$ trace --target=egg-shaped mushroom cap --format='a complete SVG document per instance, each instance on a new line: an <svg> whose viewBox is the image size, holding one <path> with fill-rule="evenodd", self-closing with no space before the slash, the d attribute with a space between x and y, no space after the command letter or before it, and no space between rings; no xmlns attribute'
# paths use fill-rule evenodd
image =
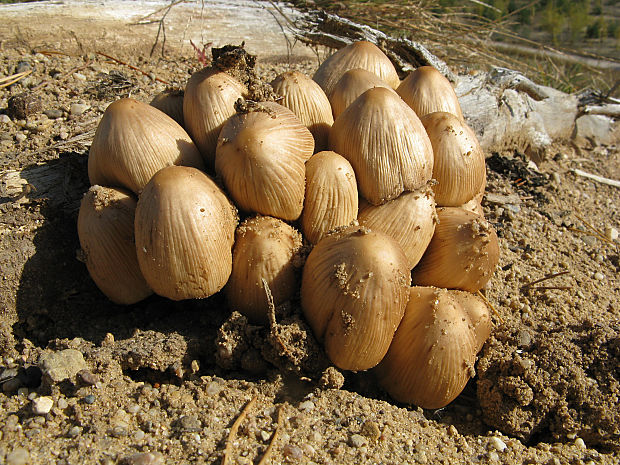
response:
<svg viewBox="0 0 620 465"><path fill-rule="evenodd" d="M87 191L81 202L78 218L78 234L84 261L93 280L99 289L112 301L119 304L127 305L139 302L153 293L143 277L138 264L135 247L134 232L134 220L137 201L129 191L95 185Z"/></svg>
<svg viewBox="0 0 620 465"><path fill-rule="evenodd" d="M451 113L463 120L462 111L458 99L450 81L441 74L438 70L431 66L422 66L410 73L400 84L396 90L401 97L416 113L420 118L426 114L441 111Z"/></svg>
<svg viewBox="0 0 620 465"><path fill-rule="evenodd" d="M289 71L279 75L271 83L275 93L283 98L277 102L291 110L310 131L315 139L315 153L327 149L329 131L334 121L330 103L322 88L313 80L299 71Z"/></svg>
<svg viewBox="0 0 620 465"><path fill-rule="evenodd" d="M376 368L375 372L380 383L396 401L407 403L411 403L424 408L435 409L444 407L457 397L463 390L468 380L475 375L474 367L477 345L473 329L467 314L457 300L445 289L413 286L410 291L410 297L404 316L385 357Z"/></svg>
<svg viewBox="0 0 620 465"><path fill-rule="evenodd" d="M433 147L434 158L433 177L438 183L434 185L435 199L438 206L460 206L471 200L483 187L486 175L485 156L474 131L462 120L450 113L444 112L435 112L424 115L421 119Z"/></svg>
<svg viewBox="0 0 620 465"><path fill-rule="evenodd" d="M359 41L350 44L342 48L333 54L324 61L314 74L313 78L323 89L330 99L334 87L345 72L352 69L359 68L372 72L393 88L395 89L399 86L400 82L398 75L394 66L388 57L373 43L366 41Z"/></svg>
<svg viewBox="0 0 620 465"><path fill-rule="evenodd" d="M330 134L330 149L344 156L353 166L361 195L372 204L377 205L398 197L402 192L415 190L425 185L431 178L433 167L433 149L427 134L417 115L396 94L382 87L375 87L365 92L352 103L335 121Z"/></svg>
<svg viewBox="0 0 620 465"><path fill-rule="evenodd" d="M384 356L401 318L408 299L410 278L406 257L397 242L383 233L373 232L363 227L353 226L327 236L316 245L308 257L303 271L301 291L301 303L304 314L318 340L323 342L328 357L338 368L350 370L366 370L376 365Z"/></svg>
<svg viewBox="0 0 620 465"><path fill-rule="evenodd" d="M245 86L227 73L215 68L205 68L191 75L187 83L183 103L183 108L185 127L195 142L203 158L209 172L213 172L214 168L216 146L219 134L224 124L236 111L234 106L237 100L248 94Z"/></svg>
<svg viewBox="0 0 620 465"><path fill-rule="evenodd" d="M279 219L266 216L258 216L248 219L239 225L235 234L236 238L233 253L233 263L231 276L225 288L225 292L231 310L236 310L248 317L252 322L267 325L269 304L263 281L267 283L273 299L273 304L277 306L294 297L298 290L297 272L300 262L298 254L302 245L302 235L291 226Z"/></svg>
<svg viewBox="0 0 620 465"><path fill-rule="evenodd" d="M139 199L136 210L135 223L136 250L140 267L147 282L157 294L176 300L208 297L219 291L226 283L231 273L232 261L231 249L234 241L234 233L238 220L235 209L222 191L208 175L193 168L172 166L160 170L146 186Z"/></svg>
<svg viewBox="0 0 620 465"><path fill-rule="evenodd" d="M414 284L424 286L433 286L451 289L458 289L474 293L484 287L495 271L499 258L499 247L496 232L492 225L481 216L457 207L443 207L437 209L438 220L433 237L427 249L418 264L412 272L412 280Z"/></svg>
<svg viewBox="0 0 620 465"><path fill-rule="evenodd" d="M205 166L199 152L189 136L179 124L163 112L152 106L130 98L124 98L116 101L108 106L98 126L90 149L88 161L88 173L91 184L129 189L138 195L155 173L166 166L175 165L191 166L203 170Z"/></svg>
<svg viewBox="0 0 620 465"><path fill-rule="evenodd" d="M339 227L347 226L356 219L358 212L358 193L355 174L351 165L343 156L331 151L325 151L315 154L306 164L306 192L301 220L303 234L311 243L316 244L330 231Z"/></svg>
<svg viewBox="0 0 620 465"><path fill-rule="evenodd" d="M289 109L273 102L262 102L260 110L237 114L229 119L221 131L216 152L216 171L222 178L228 192L238 207L245 211L258 213L291 221L299 217L303 207L305 184L305 163L313 154L314 140L310 132Z"/></svg>
<svg viewBox="0 0 620 465"><path fill-rule="evenodd" d="M374 87L383 87L391 90L395 92L392 87L380 78L375 73L359 68L349 70L343 74L336 84L330 96L330 101L334 117L338 117L346 108L362 94L366 91Z"/></svg>
<svg viewBox="0 0 620 465"><path fill-rule="evenodd" d="M180 126L184 127L183 104L184 94L184 90L176 88L169 88L159 93L151 100L150 105L162 111L175 120Z"/></svg>

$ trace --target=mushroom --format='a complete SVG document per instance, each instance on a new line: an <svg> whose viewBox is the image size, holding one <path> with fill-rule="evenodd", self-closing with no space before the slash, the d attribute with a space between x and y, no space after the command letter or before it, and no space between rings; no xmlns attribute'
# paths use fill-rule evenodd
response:
<svg viewBox="0 0 620 465"><path fill-rule="evenodd" d="M331 230L351 224L356 218L358 214L358 193L355 174L351 165L343 156L331 151L324 151L316 154L306 163L306 191L301 219L301 225L304 235L311 243L316 244Z"/></svg>
<svg viewBox="0 0 620 465"><path fill-rule="evenodd" d="M304 74L297 71L289 71L279 75L271 83L275 93L283 97L279 103L291 110L310 131L315 139L315 152L321 151L327 148L329 132L334 120L330 103L322 88L314 81Z"/></svg>
<svg viewBox="0 0 620 465"><path fill-rule="evenodd" d="M298 290L297 268L301 265L297 255L302 245L301 234L288 224L276 218L265 216L258 216L246 220L237 228L233 256L232 272L225 289L230 308L238 311L248 317L252 322L264 325L268 324L269 303L263 281L267 283L273 299L273 304L277 306L294 297Z"/></svg>
<svg viewBox="0 0 620 465"><path fill-rule="evenodd" d="M362 94L366 91L374 87L383 87L394 91L391 87L374 73L360 68L350 70L343 74L334 87L330 97L330 101L334 118L338 117L346 108Z"/></svg>
<svg viewBox="0 0 620 465"><path fill-rule="evenodd" d="M364 202L358 215L358 222L372 230L382 232L397 240L408 259L409 268L413 269L419 261L430 242L434 232L437 218L433 193L429 185L413 192L405 192L397 198L379 206L375 206Z"/></svg>
<svg viewBox="0 0 620 465"><path fill-rule="evenodd" d="M497 265L499 257L499 249L497 236L493 226L481 216L457 207L444 207L437 209L438 221L434 234L428 247L417 266L413 269L412 280L414 284L424 286L433 286L468 291L474 293L483 288L491 277Z"/></svg>
<svg viewBox="0 0 620 465"><path fill-rule="evenodd" d="M78 233L83 259L92 278L99 289L112 301L119 304L128 305L142 300L153 293L141 273L137 259L134 238L134 220L137 201L130 192L120 189L110 188L94 185L87 191L81 202L78 218Z"/></svg>
<svg viewBox="0 0 620 465"><path fill-rule="evenodd" d="M406 403L411 403L424 408L435 409L445 407L461 393L469 379L475 375L474 364L480 344L468 313L449 290L430 287L411 287L410 296L402 321L395 334L386 356L376 368L375 372L380 383L395 400Z"/></svg>
<svg viewBox="0 0 620 465"><path fill-rule="evenodd" d="M485 159L483 151L473 130L462 120L450 113L444 112L433 112L420 118L426 130L432 145L434 154L433 177L438 183L434 186L435 198L438 206L459 206L471 200L484 186L486 174Z"/></svg>
<svg viewBox="0 0 620 465"><path fill-rule="evenodd" d="M398 75L394 66L388 57L373 43L366 41L359 41L350 44L342 48L333 54L324 61L314 74L313 78L323 89L330 99L334 87L345 72L352 69L359 68L372 72L393 88L395 89L399 86L400 82Z"/></svg>
<svg viewBox="0 0 620 465"><path fill-rule="evenodd" d="M204 173L194 168L172 166L160 170L146 186L138 201L135 218L135 240L139 266L147 282L156 293L174 300L209 297L219 291L226 283L231 273L232 261L232 248L237 220L236 211L219 187Z"/></svg>
<svg viewBox="0 0 620 465"><path fill-rule="evenodd" d="M303 206L305 183L305 163L313 154L314 140L310 132L289 109L273 102L262 102L256 110L238 114L230 118L222 129L218 140L215 165L217 174L221 176L228 191L238 207L249 212L255 212L287 220L295 220L300 216Z"/></svg>
<svg viewBox="0 0 620 465"><path fill-rule="evenodd" d="M365 370L373 367L383 358L401 319L408 300L410 278L407 259L396 241L380 232L373 232L364 227L352 226L324 237L314 248L307 258L303 272L301 290L301 303L304 314L318 340L322 342L329 358L338 368L350 370Z"/></svg>
<svg viewBox="0 0 620 465"><path fill-rule="evenodd" d="M236 113L234 106L235 102L247 93L246 87L230 75L216 68L204 68L191 76L186 86L183 107L185 126L195 142L203 157L208 170L212 172L214 168L215 156L218 136L225 122Z"/></svg>
<svg viewBox="0 0 620 465"><path fill-rule="evenodd" d="M159 170L170 165L185 165L204 170L204 164L199 152L189 136L181 126L166 114L154 107L130 98L124 98L116 101L108 106L98 126L90 149L88 161L88 173L91 185L99 185L124 188L139 194L151 177Z"/></svg>
<svg viewBox="0 0 620 465"><path fill-rule="evenodd" d="M168 88L161 92L154 97L150 103L150 105L162 111L172 118L182 127L184 127L183 105L184 93L183 89L173 88Z"/></svg>
<svg viewBox="0 0 620 465"><path fill-rule="evenodd" d="M417 115L394 93L382 87L375 87L362 94L342 113L336 119L330 133L330 149L348 159L354 169L360 192L364 198L374 205L384 203L399 196L402 192L417 189L423 186L430 180L433 169L433 149L427 134Z"/></svg>
<svg viewBox="0 0 620 465"><path fill-rule="evenodd" d="M450 81L441 74L438 70L431 66L422 66L409 74L400 84L396 90L401 97L416 113L420 118L429 113L440 111L451 113L463 120L462 111L458 99Z"/></svg>

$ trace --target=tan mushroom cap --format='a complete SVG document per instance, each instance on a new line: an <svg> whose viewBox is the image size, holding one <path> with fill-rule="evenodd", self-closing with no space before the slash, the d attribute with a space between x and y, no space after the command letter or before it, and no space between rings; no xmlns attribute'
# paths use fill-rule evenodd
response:
<svg viewBox="0 0 620 465"><path fill-rule="evenodd" d="M330 97L330 101L334 117L338 117L346 108L362 94L366 91L374 87L383 87L394 91L392 87L380 78L375 73L359 68L348 70L340 79L339 79L332 92Z"/></svg>

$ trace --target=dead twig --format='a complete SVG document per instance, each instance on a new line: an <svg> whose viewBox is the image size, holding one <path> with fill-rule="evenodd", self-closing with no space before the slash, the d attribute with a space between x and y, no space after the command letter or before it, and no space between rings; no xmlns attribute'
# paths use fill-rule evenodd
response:
<svg viewBox="0 0 620 465"><path fill-rule="evenodd" d="M0 78L0 89L3 88L7 87L15 83L24 78L32 73L32 69L25 71L8 76L4 78Z"/></svg>
<svg viewBox="0 0 620 465"><path fill-rule="evenodd" d="M263 456L258 463L258 465L266 465L276 443L282 426L283 421L283 417L284 403L278 409L277 423L276 428L272 436L269 444Z"/></svg>
<svg viewBox="0 0 620 465"><path fill-rule="evenodd" d="M159 40L160 34L161 33L163 37L162 42L161 55L164 56L166 39L165 22L166 17L174 6L179 4L185 2L185 0L177 0L171 2L165 10L164 14L162 16L157 22L159 23L158 30L155 41L150 52L150 56L152 56Z"/></svg>
<svg viewBox="0 0 620 465"><path fill-rule="evenodd" d="M565 270L563 271L549 274L539 279L525 284L520 287L522 291L527 289L532 288L532 286L539 283L556 277L564 275L569 274L569 270ZM533 288L536 289L540 289L540 287L536 287L538 288Z"/></svg>
<svg viewBox="0 0 620 465"><path fill-rule="evenodd" d="M571 171L575 173L576 175L584 177L595 181L604 184L616 187L620 187L620 181L615 180L607 178L597 175L586 172L579 169L572 169Z"/></svg>
<svg viewBox="0 0 620 465"><path fill-rule="evenodd" d="M96 51L97 54L107 58L119 64L123 65L148 77L152 77L152 75L139 68L136 67L123 61L113 57L100 51ZM170 86L171 85L169 82L155 76L153 78L154 80Z"/></svg>
<svg viewBox="0 0 620 465"><path fill-rule="evenodd" d="M231 427L226 443L226 445L221 465L228 465L229 461L230 454L232 450L232 445L238 430L241 424L253 406L256 402L257 398L255 395L246 405Z"/></svg>
<svg viewBox="0 0 620 465"><path fill-rule="evenodd" d="M501 324L505 323L502 317L501 316L492 304L484 295L479 289L477 293L479 297L483 299L484 302L488 305L499 320Z"/></svg>

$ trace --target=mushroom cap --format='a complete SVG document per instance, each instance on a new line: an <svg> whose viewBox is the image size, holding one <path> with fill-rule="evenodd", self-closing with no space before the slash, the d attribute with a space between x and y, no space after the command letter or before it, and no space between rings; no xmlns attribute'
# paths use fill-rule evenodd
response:
<svg viewBox="0 0 620 465"><path fill-rule="evenodd" d="M231 310L236 310L248 317L252 322L267 325L269 305L263 279L267 284L272 295L274 305L277 306L294 297L298 290L297 269L299 265L298 254L302 244L301 234L288 224L276 218L265 216L259 216L245 220L237 229L233 255L232 273L224 290Z"/></svg>
<svg viewBox="0 0 620 465"><path fill-rule="evenodd" d="M477 350L476 337L467 313L448 290L429 287L414 287L410 291L410 298L402 321L395 334L387 354L375 370L380 383L393 398L400 402L411 403L424 408L435 409L444 407L459 395L470 378L474 376L474 366Z"/></svg>
<svg viewBox="0 0 620 465"><path fill-rule="evenodd" d="M437 180L437 184L433 188L437 205L442 206L460 206L471 200L483 187L486 175L485 158L484 153L473 130L462 120L450 113L444 112L434 112L420 118L426 130L432 145L434 155L433 178Z"/></svg>
<svg viewBox="0 0 620 465"><path fill-rule="evenodd" d="M185 126L195 143L204 159L208 170L213 173L218 136L225 122L236 113L234 106L235 102L247 93L246 87L230 75L216 68L204 68L191 76L186 85L183 107Z"/></svg>
<svg viewBox="0 0 620 465"><path fill-rule="evenodd" d="M271 83L275 93L283 97L279 103L291 110L310 131L315 139L315 152L327 149L329 131L334 121L330 102L321 87L313 80L301 72L295 71L289 71L279 75Z"/></svg>
<svg viewBox="0 0 620 465"><path fill-rule="evenodd" d="M499 259L499 247L496 233L492 225L481 216L457 207L444 207L436 209L439 221L435 228L435 232L428 247L417 266L413 269L412 280L414 284L424 286L433 286L451 289L458 289L474 293L483 288L492 276Z"/></svg>
<svg viewBox="0 0 620 465"><path fill-rule="evenodd" d="M179 124L167 115L153 106L128 98L116 100L108 106L98 126L90 149L88 161L88 173L91 184L124 188L138 194L157 171L169 165L185 165L204 170L204 163L196 147L189 136Z"/></svg>
<svg viewBox="0 0 620 465"><path fill-rule="evenodd" d="M394 66L388 57L373 43L366 41L359 41L350 44L340 49L325 60L314 74L313 78L323 89L330 99L334 87L345 72L352 69L359 68L375 73L380 78L393 88L395 89L399 86L400 82L398 75Z"/></svg>
<svg viewBox="0 0 620 465"><path fill-rule="evenodd" d="M437 221L434 198L430 186L411 192L405 192L395 199L378 206L363 202L358 215L358 222L372 230L383 232L398 241L408 259L409 268L413 269L419 261L429 244L433 235Z"/></svg>
<svg viewBox="0 0 620 465"><path fill-rule="evenodd" d="M237 220L236 211L223 192L208 175L194 168L172 166L160 170L146 186L138 201L135 219L135 241L139 265L147 282L156 293L174 300L207 297L216 293L225 285L231 273L232 261L232 248Z"/></svg>
<svg viewBox="0 0 620 465"><path fill-rule="evenodd" d="M375 73L359 68L349 70L343 74L334 87L330 97L330 101L334 117L338 117L346 108L362 94L366 91L374 87L383 87L394 91L392 87L381 79Z"/></svg>
<svg viewBox="0 0 620 465"><path fill-rule="evenodd" d="M99 289L112 301L119 304L127 305L139 302L153 293L142 275L137 260L134 236L134 220L137 201L131 193L125 190L94 185L87 191L81 202L78 218L78 235L86 266L93 280Z"/></svg>
<svg viewBox="0 0 620 465"><path fill-rule="evenodd" d="M374 232L362 227L349 227L324 238L317 244L307 258L303 272L301 290L301 303L304 314L318 340L323 342L328 357L338 368L350 370L365 370L373 367L383 358L401 318L408 299L410 278L407 260L398 243L382 233Z"/></svg>
<svg viewBox="0 0 620 465"><path fill-rule="evenodd" d="M425 130L417 115L394 93L382 87L375 87L365 92L337 117L330 133L330 149L346 157L353 166L361 195L371 203L377 205L398 197L402 192L415 190L425 185L431 178L433 167L433 155L432 146Z"/></svg>
<svg viewBox="0 0 620 465"><path fill-rule="evenodd" d="M150 105L165 113L176 121L181 127L185 127L183 109L184 91L176 88L168 88L155 96L150 103Z"/></svg>
<svg viewBox="0 0 620 465"><path fill-rule="evenodd" d="M431 66L422 66L410 73L400 84L396 90L403 100L417 113L420 118L429 113L440 111L451 113L463 120L462 111L458 99L450 81L441 74L438 70Z"/></svg>
<svg viewBox="0 0 620 465"><path fill-rule="evenodd" d="M305 186L305 163L313 154L314 140L310 132L289 109L273 102L262 102L262 110L238 114L230 118L224 126L219 136L216 154L216 171L222 178L227 190L237 206L243 210L293 221L300 216L303 206Z"/></svg>
<svg viewBox="0 0 620 465"><path fill-rule="evenodd" d="M316 154L306 163L306 192L301 220L301 225L304 235L311 243L316 244L331 230L351 224L356 218L358 214L358 193L355 174L351 165L343 156L331 151L324 151Z"/></svg>

